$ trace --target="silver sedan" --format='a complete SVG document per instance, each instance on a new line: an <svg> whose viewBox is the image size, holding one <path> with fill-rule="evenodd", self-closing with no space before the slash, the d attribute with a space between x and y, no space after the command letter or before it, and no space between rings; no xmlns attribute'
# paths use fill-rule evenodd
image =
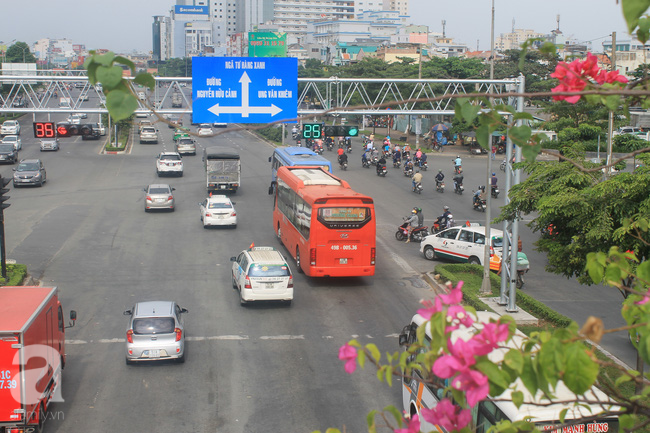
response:
<svg viewBox="0 0 650 433"><path fill-rule="evenodd" d="M173 194L174 188L167 184L151 184L144 188L145 195L144 198L144 206L145 212L156 209L166 209L172 211L175 209L175 203Z"/></svg>

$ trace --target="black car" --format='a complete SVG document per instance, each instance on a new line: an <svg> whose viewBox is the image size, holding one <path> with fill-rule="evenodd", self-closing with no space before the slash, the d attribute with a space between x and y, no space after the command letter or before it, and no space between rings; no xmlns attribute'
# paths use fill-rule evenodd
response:
<svg viewBox="0 0 650 433"><path fill-rule="evenodd" d="M91 133L88 135L82 135L82 140L99 140L101 136L100 130L93 128Z"/></svg>
<svg viewBox="0 0 650 433"><path fill-rule="evenodd" d="M12 164L16 164L18 154L17 152L12 144L0 144L0 162L8 162Z"/></svg>

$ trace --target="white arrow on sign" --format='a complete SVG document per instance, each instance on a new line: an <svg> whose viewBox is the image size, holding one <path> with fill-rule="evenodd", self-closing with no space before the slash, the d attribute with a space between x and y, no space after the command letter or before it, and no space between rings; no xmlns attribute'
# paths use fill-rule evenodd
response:
<svg viewBox="0 0 650 433"><path fill-rule="evenodd" d="M219 106L218 103L207 109L212 113L218 116L221 114L240 114L244 117L249 117L250 114L270 114L271 116L275 116L283 110L272 103L271 106L249 106L249 84L252 82L245 71L239 81L241 83L242 89L241 91L242 95L242 106Z"/></svg>

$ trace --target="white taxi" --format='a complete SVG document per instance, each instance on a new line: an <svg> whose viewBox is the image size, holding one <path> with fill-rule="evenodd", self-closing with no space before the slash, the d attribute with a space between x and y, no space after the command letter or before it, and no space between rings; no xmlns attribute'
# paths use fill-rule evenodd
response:
<svg viewBox="0 0 650 433"><path fill-rule="evenodd" d="M211 226L230 226L236 229L237 223L237 215L234 207L234 203L225 195L213 195L199 203L200 215L204 228Z"/></svg>
<svg viewBox="0 0 650 433"><path fill-rule="evenodd" d="M481 265L484 256L485 240L485 227L477 224L473 224L469 226L458 226L450 228L433 235L426 236L420 243L420 251L426 259L431 260L442 258L458 262L464 262ZM502 254L503 240L503 233L501 230L491 229L490 234L492 240L490 244L490 256Z"/></svg>
<svg viewBox="0 0 650 433"><path fill-rule="evenodd" d="M243 251L236 257L229 259L233 262L232 271L232 282L233 288L239 291L241 305L251 301L272 300L278 300L290 305L293 299L293 278L290 268L282 254L273 247L252 247Z"/></svg>
<svg viewBox="0 0 650 433"><path fill-rule="evenodd" d="M182 159L179 153L175 152L162 152L157 156L156 163L156 171L158 176L167 175L172 175L183 176L183 164Z"/></svg>
<svg viewBox="0 0 650 433"><path fill-rule="evenodd" d="M210 124L200 124L197 131L199 136L209 136L213 134L213 132L212 128Z"/></svg>

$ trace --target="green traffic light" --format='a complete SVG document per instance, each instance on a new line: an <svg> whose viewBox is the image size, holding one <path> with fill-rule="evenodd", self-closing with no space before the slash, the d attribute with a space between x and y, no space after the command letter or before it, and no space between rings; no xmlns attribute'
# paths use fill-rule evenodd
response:
<svg viewBox="0 0 650 433"><path fill-rule="evenodd" d="M349 127L347 136L358 136L359 131L358 128L359 127Z"/></svg>

